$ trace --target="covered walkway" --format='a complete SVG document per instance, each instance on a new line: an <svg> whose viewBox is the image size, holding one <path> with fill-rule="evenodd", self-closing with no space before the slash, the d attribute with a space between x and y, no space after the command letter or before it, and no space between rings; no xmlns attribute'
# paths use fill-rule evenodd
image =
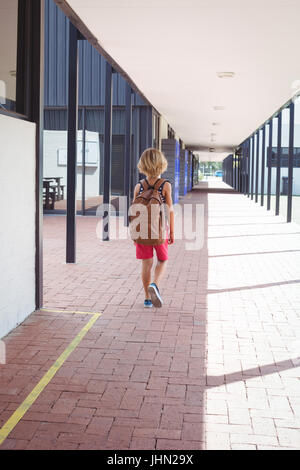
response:
<svg viewBox="0 0 300 470"><path fill-rule="evenodd" d="M129 240L103 242L96 237L96 217L78 218L78 250L77 265L65 264L65 216L46 216L44 222L44 277L45 291L44 310L35 312L5 338L7 349L7 365L1 369L0 414L2 449L287 449L299 447L300 441L299 337L300 275L300 227L274 216L244 196L233 191L206 191L199 185L180 202L205 204L205 245L200 251L185 251L185 240L179 240L171 247L168 273L161 287L165 304L161 309L143 310L143 297L139 275L140 267L134 256L134 247ZM65 349L71 354L56 365L57 372L51 377L45 375ZM23 402L42 378L42 384L31 406ZM22 404L21 415L12 414ZM81 333L92 317L94 323ZM102 313L99 317L90 316L90 312ZM77 343L71 343L80 332Z"/></svg>

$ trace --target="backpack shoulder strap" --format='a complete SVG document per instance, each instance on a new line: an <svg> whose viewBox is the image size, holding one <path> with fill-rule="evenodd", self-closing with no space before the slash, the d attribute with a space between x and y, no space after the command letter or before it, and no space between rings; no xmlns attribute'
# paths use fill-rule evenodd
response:
<svg viewBox="0 0 300 470"><path fill-rule="evenodd" d="M170 180L166 179L163 179L162 177L161 181L162 181L159 186L158 189L159 190L161 190L162 191L164 187L165 183L167 183L167 182L171 184Z"/></svg>
<svg viewBox="0 0 300 470"><path fill-rule="evenodd" d="M157 190L159 190L162 185L163 185L166 180L164 178L160 178L155 182L154 187Z"/></svg>
<svg viewBox="0 0 300 470"><path fill-rule="evenodd" d="M147 185L146 179L144 179L139 182L141 186L142 186L144 191L145 191L147 190L149 185Z"/></svg>

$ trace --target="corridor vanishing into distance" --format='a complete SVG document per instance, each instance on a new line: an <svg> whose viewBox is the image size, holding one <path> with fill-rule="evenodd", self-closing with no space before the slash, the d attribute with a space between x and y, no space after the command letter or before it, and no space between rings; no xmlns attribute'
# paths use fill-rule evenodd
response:
<svg viewBox="0 0 300 470"><path fill-rule="evenodd" d="M65 264L65 216L44 216L44 309L31 315L5 338L7 350L7 365L1 368L0 409L0 449L288 449L300 447L300 412L299 369L300 324L299 319L300 295L300 226L293 223L287 224L282 217L274 215L223 183L216 190L199 184L179 202L205 204L205 243L201 250L185 251L185 240L177 240L171 248L167 274L161 285L164 302L162 309L144 309L139 263L135 258L134 244L129 239L105 242L96 237L97 217L77 217L77 264ZM28 406L24 400L41 381L36 400ZM60 360L54 371L53 365L60 356ZM22 417L14 413L18 408ZM66 350L67 357L61 355Z"/></svg>

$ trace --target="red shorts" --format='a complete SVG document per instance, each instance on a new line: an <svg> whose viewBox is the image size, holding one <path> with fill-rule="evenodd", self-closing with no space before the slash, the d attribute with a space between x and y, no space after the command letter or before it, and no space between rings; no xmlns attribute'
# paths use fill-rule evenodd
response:
<svg viewBox="0 0 300 470"><path fill-rule="evenodd" d="M149 259L153 257L153 249L155 249L158 261L163 261L168 260L168 239L166 239L164 243L159 245L149 246L143 245L136 243L135 242L136 248L136 258L139 259Z"/></svg>

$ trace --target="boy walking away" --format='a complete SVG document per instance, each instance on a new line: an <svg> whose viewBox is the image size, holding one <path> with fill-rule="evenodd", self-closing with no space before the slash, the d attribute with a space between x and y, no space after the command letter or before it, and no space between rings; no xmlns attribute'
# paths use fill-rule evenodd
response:
<svg viewBox="0 0 300 470"><path fill-rule="evenodd" d="M174 244L174 217L171 188L171 184L168 180L161 178L161 174L167 169L167 160L160 150L153 148L148 148L142 154L137 166L140 172L147 177L142 180L135 186L134 193L134 198L131 209L140 207L146 214L146 222L141 222L140 227L142 223L147 225L140 228L140 232L136 232L132 237L135 242L136 248L136 258L142 260L142 281L145 293L144 307L148 308L153 306L158 307L162 307L163 301L159 289L161 279L165 271L168 258L168 245ZM157 263L155 269L153 282L151 282L151 271L153 264L153 250L155 250L157 258ZM158 227L157 231L153 233L153 226ZM135 217L133 215L130 219L131 224ZM168 227L165 226L165 221L167 217ZM141 234L143 230L144 235L146 230L146 237Z"/></svg>

